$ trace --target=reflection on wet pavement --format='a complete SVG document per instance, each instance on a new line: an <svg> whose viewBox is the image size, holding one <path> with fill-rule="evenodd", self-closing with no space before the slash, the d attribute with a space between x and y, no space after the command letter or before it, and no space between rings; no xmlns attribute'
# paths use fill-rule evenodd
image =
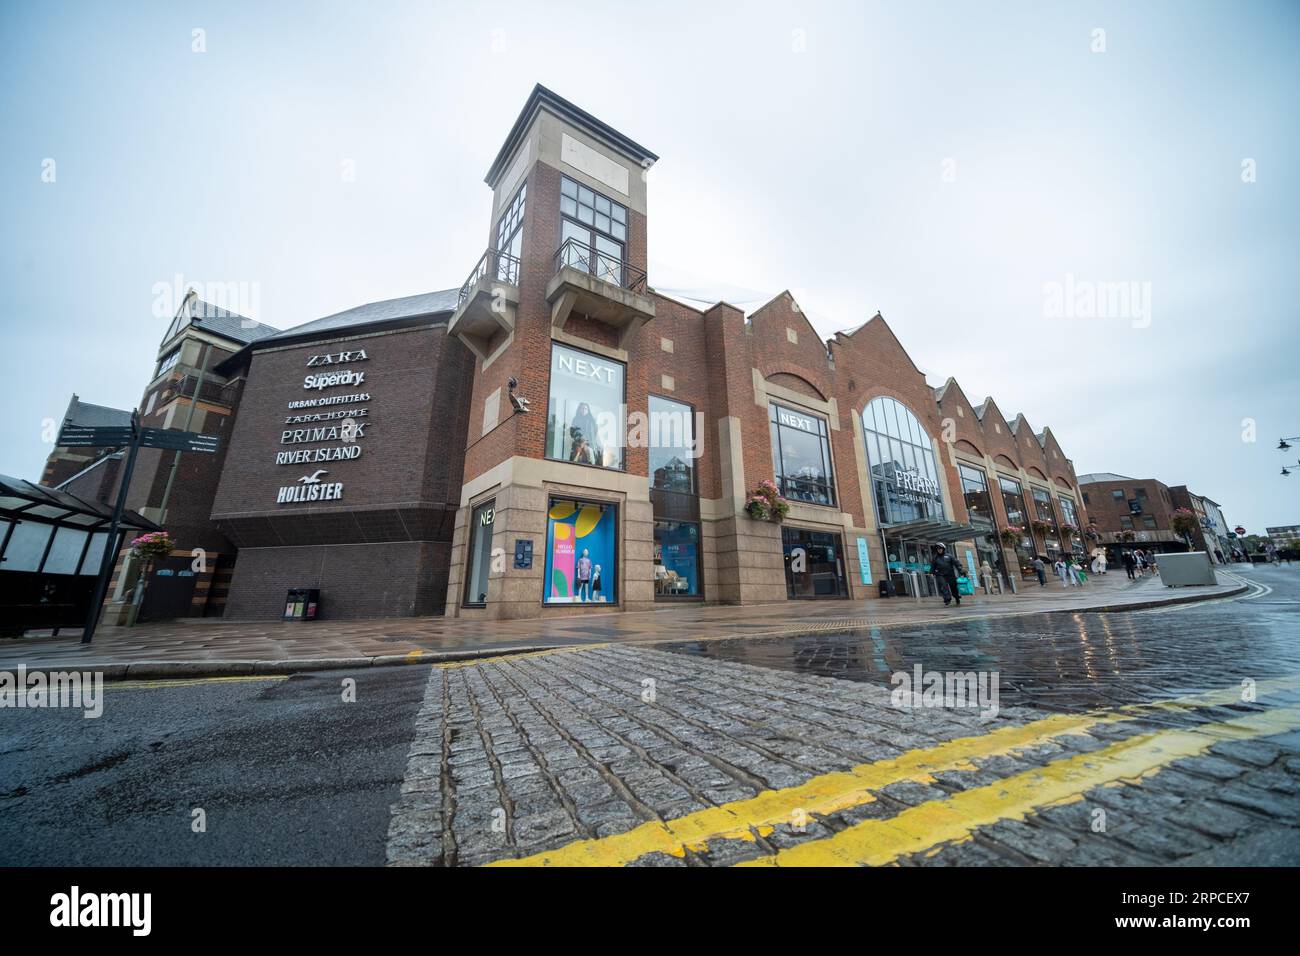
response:
<svg viewBox="0 0 1300 956"><path fill-rule="evenodd" d="M921 625L824 631L800 636L688 642L657 646L659 650L889 686L892 674L921 665L925 671L998 672L1002 706L1026 705L1054 711L1073 711L1145 701L1220 686L1300 672L1300 587L1295 576L1276 571L1256 575L1276 590L1258 600L1233 600L1158 612L1045 614Z"/></svg>

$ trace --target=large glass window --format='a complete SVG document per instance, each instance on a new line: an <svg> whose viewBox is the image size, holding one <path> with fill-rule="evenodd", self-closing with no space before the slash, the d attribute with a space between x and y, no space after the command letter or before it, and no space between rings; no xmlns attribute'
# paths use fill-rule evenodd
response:
<svg viewBox="0 0 1300 956"><path fill-rule="evenodd" d="M491 561L492 542L495 517L495 500L475 506L471 514L469 533L469 551L464 603L468 606L482 606L486 604Z"/></svg>
<svg viewBox="0 0 1300 956"><path fill-rule="evenodd" d="M1037 520L1047 522L1056 528L1056 519L1051 504L1051 494L1046 490L1031 486L1031 493L1034 501Z"/></svg>
<svg viewBox="0 0 1300 956"><path fill-rule="evenodd" d="M1066 523L1078 528L1078 522L1077 513L1074 501L1063 496L1058 496L1058 499L1063 517Z"/></svg>
<svg viewBox="0 0 1300 956"><path fill-rule="evenodd" d="M937 461L930 436L915 415L905 406L890 397L877 397L864 408L862 418L868 459L871 469L879 522L885 526L918 520L941 520L946 517L942 496Z"/></svg>
<svg viewBox="0 0 1300 956"><path fill-rule="evenodd" d="M655 595L666 597L693 597L700 595L699 578L699 545L700 529L697 523L656 521L654 525L654 573Z"/></svg>
<svg viewBox="0 0 1300 956"><path fill-rule="evenodd" d="M1004 510L1009 525L1024 528L1028 525L1021 486L1017 480L999 476L999 483L1003 500Z"/></svg>
<svg viewBox="0 0 1300 956"><path fill-rule="evenodd" d="M617 509L615 505L577 501L572 499L551 498L549 502L543 602L549 604L617 604Z"/></svg>
<svg viewBox="0 0 1300 956"><path fill-rule="evenodd" d="M693 409L688 405L651 395L648 400L649 421L647 437L651 488L689 494L695 492L695 476L694 463L696 456Z"/></svg>
<svg viewBox="0 0 1300 956"><path fill-rule="evenodd" d="M624 245L626 241L628 216L626 207L566 177L562 177L560 203L562 219L561 235L563 263L620 286L623 282Z"/></svg>
<svg viewBox="0 0 1300 956"><path fill-rule="evenodd" d="M181 348L178 346L160 360L155 375L157 377L169 371L178 364L181 356Z"/></svg>
<svg viewBox="0 0 1300 956"><path fill-rule="evenodd" d="M965 504L971 521L994 526L994 520L985 471L963 464L958 465Z"/></svg>
<svg viewBox="0 0 1300 956"><path fill-rule="evenodd" d="M503 213L498 222L496 241L496 250L507 254L513 258L513 262L502 258L498 260L498 280L514 284L518 282L518 265L522 252L522 227L526 196L527 182L519 188L515 197Z"/></svg>
<svg viewBox="0 0 1300 956"><path fill-rule="evenodd" d="M626 372L622 363L553 343L547 431L547 458L616 469L623 468L624 381Z"/></svg>
<svg viewBox="0 0 1300 956"><path fill-rule="evenodd" d="M786 527L782 529L783 550L788 598L833 598L844 597L848 594L841 537L837 534Z"/></svg>
<svg viewBox="0 0 1300 956"><path fill-rule="evenodd" d="M795 410L770 402L769 410L770 432L775 479L782 496L788 499L822 505L835 505L835 496L827 424L825 420L810 413Z"/></svg>

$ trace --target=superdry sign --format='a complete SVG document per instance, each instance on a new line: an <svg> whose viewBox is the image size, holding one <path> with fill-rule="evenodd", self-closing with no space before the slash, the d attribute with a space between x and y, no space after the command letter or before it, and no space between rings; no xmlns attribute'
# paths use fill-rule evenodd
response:
<svg viewBox="0 0 1300 956"><path fill-rule="evenodd" d="M343 372L335 372L307 375L304 379L304 389L314 389L318 390L341 385L358 386L365 382L365 372L349 371Z"/></svg>

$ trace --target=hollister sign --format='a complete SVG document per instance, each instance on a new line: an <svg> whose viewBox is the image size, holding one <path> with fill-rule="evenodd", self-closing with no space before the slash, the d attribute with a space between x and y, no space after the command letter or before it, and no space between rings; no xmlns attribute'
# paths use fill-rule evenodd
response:
<svg viewBox="0 0 1300 956"><path fill-rule="evenodd" d="M327 501L341 499L344 485L340 482L322 483L321 477L329 473L324 470L318 470L314 473L300 478L297 484L280 487L277 496L277 504L316 501Z"/></svg>

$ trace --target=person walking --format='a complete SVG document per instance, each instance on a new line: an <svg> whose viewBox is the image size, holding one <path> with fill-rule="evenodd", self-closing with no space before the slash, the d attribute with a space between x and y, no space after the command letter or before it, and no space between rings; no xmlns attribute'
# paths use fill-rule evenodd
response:
<svg viewBox="0 0 1300 956"><path fill-rule="evenodd" d="M1062 581L1063 586L1071 586L1071 578L1066 561L1062 558L1058 558L1053 566L1056 573Z"/></svg>
<svg viewBox="0 0 1300 956"><path fill-rule="evenodd" d="M1045 564L1040 556L1035 556L1031 564L1041 586L1045 586Z"/></svg>
<svg viewBox="0 0 1300 956"><path fill-rule="evenodd" d="M1077 585L1082 586L1087 583L1087 576L1084 561L1077 561L1072 558L1068 558L1067 560L1072 571Z"/></svg>
<svg viewBox="0 0 1300 956"><path fill-rule="evenodd" d="M1127 576L1130 580L1136 580L1135 570L1136 562L1133 554L1129 551L1123 551L1121 557L1121 561L1125 569Z"/></svg>
<svg viewBox="0 0 1300 956"><path fill-rule="evenodd" d="M938 544L928 572L934 575L946 608L954 598L958 607L961 603L960 594L957 583L958 570L956 562L947 552L945 544Z"/></svg>

